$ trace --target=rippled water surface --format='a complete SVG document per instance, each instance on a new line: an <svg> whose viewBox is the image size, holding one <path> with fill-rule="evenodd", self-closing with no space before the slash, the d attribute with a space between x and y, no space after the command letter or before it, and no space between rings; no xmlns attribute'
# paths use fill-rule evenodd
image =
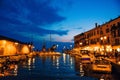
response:
<svg viewBox="0 0 120 80"><path fill-rule="evenodd" d="M14 69L12 75L5 76L0 78L0 80L99 80L101 76L102 77L107 77L111 78L111 74L95 74L97 73L91 74L91 72L88 67L90 66L88 65L86 65L83 70L86 69L86 71L80 73L80 66L79 59L78 59L75 57L71 57L71 56L66 54L62 54L62 56L39 56L32 58L30 58L26 61L24 61L18 64L14 64L17 66L17 69ZM116 80L118 79L119 80L116 76L117 75L112 75L112 78L116 78L112 80ZM15 71L17 72L14 72Z"/></svg>

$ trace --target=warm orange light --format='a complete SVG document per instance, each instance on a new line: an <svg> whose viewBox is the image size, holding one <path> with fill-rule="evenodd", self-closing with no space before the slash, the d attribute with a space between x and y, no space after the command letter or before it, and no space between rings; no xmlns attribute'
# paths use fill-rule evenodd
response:
<svg viewBox="0 0 120 80"><path fill-rule="evenodd" d="M28 54L30 51L28 46L26 44L24 47L23 45L22 52L24 54Z"/></svg>
<svg viewBox="0 0 120 80"><path fill-rule="evenodd" d="M100 38L102 41L103 39L106 40L108 38L105 36Z"/></svg>
<svg viewBox="0 0 120 80"><path fill-rule="evenodd" d="M119 66L120 65L120 61L118 61Z"/></svg>
<svg viewBox="0 0 120 80"><path fill-rule="evenodd" d="M31 47L31 45L28 46Z"/></svg>
<svg viewBox="0 0 120 80"><path fill-rule="evenodd" d="M98 51L99 49L99 47L94 47L94 51Z"/></svg>
<svg viewBox="0 0 120 80"><path fill-rule="evenodd" d="M103 37L99 38L102 40L103 40Z"/></svg>
<svg viewBox="0 0 120 80"><path fill-rule="evenodd" d="M120 52L120 48L117 48L117 51Z"/></svg>
<svg viewBox="0 0 120 80"><path fill-rule="evenodd" d="M9 43L10 44L7 44L4 50L4 55L15 55L16 53L16 47Z"/></svg>
<svg viewBox="0 0 120 80"><path fill-rule="evenodd" d="M3 47L6 45L7 41L5 40L0 40L0 46Z"/></svg>
<svg viewBox="0 0 120 80"><path fill-rule="evenodd" d="M18 45L17 41L16 43L15 41L15 45Z"/></svg>
<svg viewBox="0 0 120 80"><path fill-rule="evenodd" d="M82 42L78 43L81 45L82 45Z"/></svg>
<svg viewBox="0 0 120 80"><path fill-rule="evenodd" d="M6 44L6 40L3 40L3 44Z"/></svg>
<svg viewBox="0 0 120 80"><path fill-rule="evenodd" d="M107 39L106 35L105 37L104 35L104 39Z"/></svg>

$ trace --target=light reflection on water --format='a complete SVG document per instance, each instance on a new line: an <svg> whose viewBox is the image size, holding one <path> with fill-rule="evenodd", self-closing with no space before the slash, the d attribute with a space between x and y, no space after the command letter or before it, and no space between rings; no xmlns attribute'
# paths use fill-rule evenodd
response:
<svg viewBox="0 0 120 80"><path fill-rule="evenodd" d="M104 74L92 73L90 69L89 70L89 65L84 65L80 64L80 59L77 57L71 57L70 55L66 54L62 54L62 56L39 56L31 58L27 58L29 59L27 61L23 61L18 64L12 64L9 66L14 65L12 74L14 74L14 76L12 75L5 75L8 77L1 77L2 80L99 80L100 78L104 78L106 80L107 80L106 78L111 78L113 80L120 80L115 76L111 74ZM9 69L8 70L9 72Z"/></svg>
<svg viewBox="0 0 120 80"><path fill-rule="evenodd" d="M18 65L14 64L11 64L7 66L0 67L0 77L9 76L17 76L18 72Z"/></svg>
<svg viewBox="0 0 120 80"><path fill-rule="evenodd" d="M100 80L120 80L119 74L117 73L112 72L110 73L102 73L98 72L100 73L96 72L93 72L91 69L91 64L83 64L82 67L83 65L84 76L92 77L96 78ZM76 71L80 71L83 70L79 67L81 65L79 63L81 62L79 57L75 57L75 67ZM80 70L80 69L81 69L81 70Z"/></svg>

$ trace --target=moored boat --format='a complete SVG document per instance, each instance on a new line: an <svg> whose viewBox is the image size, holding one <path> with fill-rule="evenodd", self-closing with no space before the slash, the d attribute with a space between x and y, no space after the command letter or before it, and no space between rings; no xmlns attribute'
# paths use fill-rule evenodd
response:
<svg viewBox="0 0 120 80"><path fill-rule="evenodd" d="M112 66L110 62L105 60L95 60L92 64L92 68L91 66L92 70L92 71L97 72L110 73L111 73L112 69Z"/></svg>
<svg viewBox="0 0 120 80"><path fill-rule="evenodd" d="M95 57L91 54L90 53L89 51L85 50L81 50L80 53L81 58L80 58L82 63L92 63L94 61Z"/></svg>
<svg viewBox="0 0 120 80"><path fill-rule="evenodd" d="M80 58L82 63L91 63L91 60L89 55L85 54L80 57L82 58Z"/></svg>

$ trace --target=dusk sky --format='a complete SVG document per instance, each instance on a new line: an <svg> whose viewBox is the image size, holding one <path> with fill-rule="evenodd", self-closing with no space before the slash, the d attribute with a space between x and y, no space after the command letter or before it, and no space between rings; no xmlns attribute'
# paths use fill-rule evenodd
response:
<svg viewBox="0 0 120 80"><path fill-rule="evenodd" d="M95 27L95 23L97 23L100 25L108 21L117 17L120 16L120 0L0 0L0 35L2 35L25 42L34 41L35 46L38 48L39 48L44 41L49 42L50 40L50 33L52 42L72 42L73 44L73 40L74 36L81 33L89 30Z"/></svg>

